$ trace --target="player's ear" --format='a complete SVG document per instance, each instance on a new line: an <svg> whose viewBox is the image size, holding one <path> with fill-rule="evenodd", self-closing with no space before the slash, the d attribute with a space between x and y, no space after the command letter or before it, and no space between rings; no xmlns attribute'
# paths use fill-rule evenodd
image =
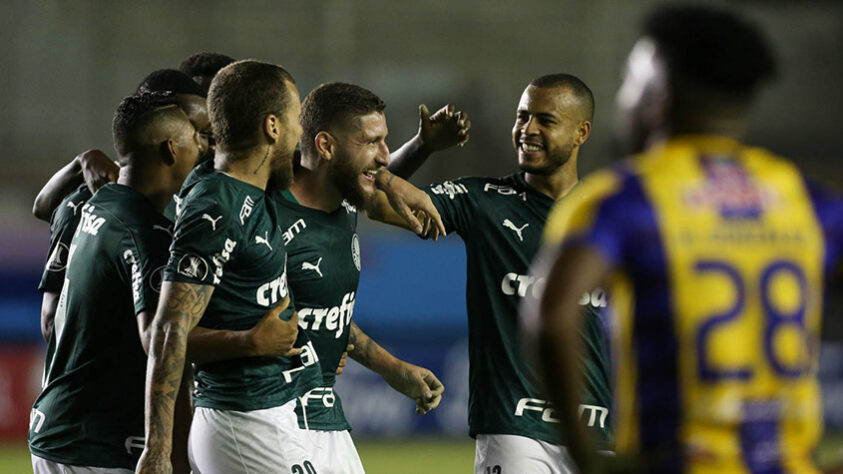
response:
<svg viewBox="0 0 843 474"><path fill-rule="evenodd" d="M326 160L331 160L335 151L335 147L336 143L333 137L327 131L320 131L314 138L314 142L315 148L320 157Z"/></svg>
<svg viewBox="0 0 843 474"><path fill-rule="evenodd" d="M281 126L279 118L275 114L270 114L265 117L263 127L265 133L269 141L273 143L277 141L281 134Z"/></svg>
<svg viewBox="0 0 843 474"><path fill-rule="evenodd" d="M584 144L590 135L591 127L591 121L584 121L579 124L574 142L574 146L580 146Z"/></svg>
<svg viewBox="0 0 843 474"><path fill-rule="evenodd" d="M175 140L170 138L165 141L161 143L161 155L162 159L166 165L171 166L175 163L177 152L177 144Z"/></svg>

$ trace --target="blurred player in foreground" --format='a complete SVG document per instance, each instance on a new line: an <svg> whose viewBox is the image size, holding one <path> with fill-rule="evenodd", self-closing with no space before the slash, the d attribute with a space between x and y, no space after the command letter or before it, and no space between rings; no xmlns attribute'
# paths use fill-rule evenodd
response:
<svg viewBox="0 0 843 474"><path fill-rule="evenodd" d="M576 444L572 449L582 471L594 470L586 437L577 436L577 338L579 294L586 289L610 280L616 365L615 397L618 454L628 470L653 472L817 472L811 458L822 431L820 390L817 378L818 345L825 275L838 263L843 235L843 203L804 178L793 164L762 149L741 143L759 87L775 74L774 58L762 34L736 14L700 6L669 6L656 9L645 22L643 34L630 53L617 101L621 129L637 156L592 177L572 195L568 206L556 208L549 218L544 251L536 264L536 277L548 279L539 300L525 311L524 323L543 364L544 381L558 409L564 430Z"/></svg>
<svg viewBox="0 0 843 474"><path fill-rule="evenodd" d="M469 434L476 439L475 474L520 473L568 473L572 467L564 447L567 441L558 437L553 409L536 387L537 373L522 356L517 323L517 309L522 298L538 290L537 282L527 276L528 267L538 249L546 218L555 202L564 198L578 183L577 162L580 148L590 135L594 104L592 93L580 79L566 74L554 74L535 79L524 90L518 105L512 137L521 172L501 178L479 177L462 178L433 185L426 189L441 216L447 232L456 231L465 242L467 255L467 284L466 293L469 327ZM598 307L606 305L599 291L582 291L582 310L588 314L581 333L590 349L580 368L589 380L583 400L584 421L603 449L611 449L609 409L611 401L605 336L599 318ZM397 217L388 218L389 209L384 209L383 215L370 211L370 217L401 225ZM377 179L387 188L390 184L389 173L380 173Z"/></svg>
<svg viewBox="0 0 843 474"><path fill-rule="evenodd" d="M33 407L29 440L34 473L83 472L132 472L143 445L143 396L149 329L161 284L161 273L169 255L170 223L162 213L173 192L178 189L206 146L174 96L146 93L124 99L116 111L114 122L114 141L121 166L117 183L108 184L77 210L80 220L69 248L61 293L51 330L42 391ZM189 390L183 390L181 396L189 396Z"/></svg>

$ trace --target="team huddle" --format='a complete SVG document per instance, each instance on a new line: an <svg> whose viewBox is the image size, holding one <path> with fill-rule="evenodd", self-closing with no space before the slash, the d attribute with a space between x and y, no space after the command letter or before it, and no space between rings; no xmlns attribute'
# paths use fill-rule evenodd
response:
<svg viewBox="0 0 843 474"><path fill-rule="evenodd" d="M112 128L116 161L96 149L81 154L52 177L35 200L34 215L50 222L50 250L42 281L42 333L48 345L41 391L32 408L29 441L34 473L364 473L335 383L349 357L375 372L425 414L439 405L445 388L431 371L391 355L352 321L361 267L358 213L433 240L456 232L466 245L469 344L469 434L476 439L475 474L595 472L604 469L636 471L814 472L812 453L822 432L816 366L823 285L843 249L843 204L836 196L805 180L789 162L740 142L757 88L774 74L776 64L760 33L734 14L703 7L662 7L651 16L630 55L618 99L619 124L634 158L580 182L577 170L578 154L592 132L595 96L574 74L548 74L532 80L521 95L511 136L519 171L509 176L456 178L419 189L407 181L433 153L468 142L471 124L466 113L448 105L432 113L419 106L419 133L394 153L387 148L386 104L373 92L354 84L329 82L300 97L293 74L278 65L199 52L174 69L153 71L116 108Z"/></svg>

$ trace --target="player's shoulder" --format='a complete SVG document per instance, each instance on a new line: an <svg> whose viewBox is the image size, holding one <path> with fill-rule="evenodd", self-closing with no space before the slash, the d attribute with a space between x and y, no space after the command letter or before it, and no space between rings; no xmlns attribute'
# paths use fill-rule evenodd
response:
<svg viewBox="0 0 843 474"><path fill-rule="evenodd" d="M53 212L51 219L51 227L62 226L80 214L82 206L93 196L86 184L83 183L63 199Z"/></svg>
<svg viewBox="0 0 843 474"><path fill-rule="evenodd" d="M265 191L256 187L219 172L214 172L197 178L188 188L182 188L179 198L179 216L193 214L199 216L203 214L211 214L228 216L232 215L249 214L256 203L263 200Z"/></svg>
<svg viewBox="0 0 843 474"><path fill-rule="evenodd" d="M525 190L526 185L519 180L517 174L500 177L471 176L461 177L444 181L430 185L430 192L435 195L443 195L452 199L462 195L471 197L473 196L494 195L515 195Z"/></svg>

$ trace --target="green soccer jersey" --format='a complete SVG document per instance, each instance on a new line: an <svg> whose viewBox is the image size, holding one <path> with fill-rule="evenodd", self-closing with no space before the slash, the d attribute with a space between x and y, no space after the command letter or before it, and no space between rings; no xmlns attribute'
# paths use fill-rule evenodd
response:
<svg viewBox="0 0 843 474"><path fill-rule="evenodd" d="M360 274L360 247L356 230L358 213L354 207L345 202L336 211L329 213L299 205L289 192L275 192L270 195L279 208L279 226L283 230L288 258L287 274L290 290L295 296L299 317L299 324L314 345L321 364L323 383L298 400L296 410L301 428L327 431L351 429L344 415L340 398L333 390L337 370L342 354L346 348Z"/></svg>
<svg viewBox="0 0 843 474"><path fill-rule="evenodd" d="M541 288L542 283L529 276L528 269L540 246L543 229L554 200L532 188L525 180L523 173L501 178L463 178L432 185L426 190L440 213L448 232L456 231L464 240L467 257L467 283L466 294L469 334L469 434L513 434L561 444L554 423L558 423L553 408L539 396L536 371L524 361L519 341L517 315L521 299ZM582 331L588 351L581 360L587 383L580 410L581 416L604 448L611 444L610 418L611 396L607 342L599 314L599 307L607 305L602 291L598 290L582 299L586 323Z"/></svg>
<svg viewBox="0 0 843 474"><path fill-rule="evenodd" d="M133 469L144 445L144 387L147 358L140 340L136 315L142 311L155 312L162 273L168 257L171 223L155 210L145 197L128 187L118 184L107 184L78 210L80 221L68 252L68 261L51 339L54 349L46 361L43 388L32 409L29 443L32 453L41 458L70 465Z"/></svg>
<svg viewBox="0 0 843 474"><path fill-rule="evenodd" d="M83 204L93 196L85 183L64 198L53 212L50 221L50 241L49 256L38 289L43 292L59 293L63 285L69 247L81 215Z"/></svg>
<svg viewBox="0 0 843 474"><path fill-rule="evenodd" d="M254 327L267 311L289 295L286 268L287 256L275 206L268 204L263 190L221 172L209 172L200 167L193 171L203 175L190 177L179 194L179 206L170 259L163 277L168 281L213 285L215 289L199 325L213 329L242 330ZM195 365L195 406L226 410L248 411L280 406L322 383L317 355L304 332L300 332L296 347L303 347L302 355L293 357L249 357ZM293 302L281 315L282 319L289 320L294 310Z"/></svg>

